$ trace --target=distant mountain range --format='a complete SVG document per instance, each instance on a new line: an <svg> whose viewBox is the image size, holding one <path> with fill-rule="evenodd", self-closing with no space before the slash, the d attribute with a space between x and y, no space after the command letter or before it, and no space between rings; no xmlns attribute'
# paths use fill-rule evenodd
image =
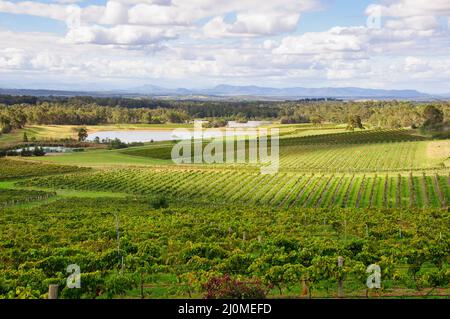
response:
<svg viewBox="0 0 450 319"><path fill-rule="evenodd" d="M139 87L121 90L101 91L95 91L91 92L85 91L38 90L16 89L0 89L0 94L45 96L84 96L88 95L95 96L111 96L136 97L143 96L185 98L214 99L239 98L284 99L325 98L354 99L393 99L416 100L448 99L450 94L442 95L433 95L427 94L414 90L394 90L372 89L349 87L335 88L331 87L323 88L305 88L301 87L279 88L252 86L242 86L220 85L207 89L188 89L182 88L172 89L151 85L145 85Z"/></svg>
<svg viewBox="0 0 450 319"><path fill-rule="evenodd" d="M191 90L185 89L166 89L161 87L150 85L143 86L128 90L137 93L153 95L197 95L220 96L251 96L274 97L297 98L323 98L327 97L334 98L402 98L409 99L430 97L429 95L413 90L392 90L368 89L351 87L337 88L305 88L301 87L283 88L279 88L252 86L243 86L221 85L208 89Z"/></svg>

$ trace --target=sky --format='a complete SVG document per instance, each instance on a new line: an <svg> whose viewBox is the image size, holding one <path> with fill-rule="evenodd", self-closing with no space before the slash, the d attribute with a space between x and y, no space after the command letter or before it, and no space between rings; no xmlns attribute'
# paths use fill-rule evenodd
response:
<svg viewBox="0 0 450 319"><path fill-rule="evenodd" d="M0 0L0 87L78 90L116 90L151 85L173 88L210 88L218 84L282 87L356 87L390 89L414 89L428 93L450 93L450 0L202 0L42 0L36 1Z"/></svg>

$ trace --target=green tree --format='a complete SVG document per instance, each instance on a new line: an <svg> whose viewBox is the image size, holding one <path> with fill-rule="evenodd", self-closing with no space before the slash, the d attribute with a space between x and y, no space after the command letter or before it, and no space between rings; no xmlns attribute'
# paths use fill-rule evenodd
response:
<svg viewBox="0 0 450 319"><path fill-rule="evenodd" d="M11 132L12 128L11 123L9 119L4 117L0 117L0 132L6 134Z"/></svg>
<svg viewBox="0 0 450 319"><path fill-rule="evenodd" d="M81 128L77 128L76 130L78 138L78 142L79 141L81 142L86 140L88 136L88 133L86 128L84 127L79 127Z"/></svg>
<svg viewBox="0 0 450 319"><path fill-rule="evenodd" d="M427 130L433 129L437 129L441 128L444 120L444 115L442 111L434 106L435 105L427 105L424 111L423 115L425 119L425 121L423 125L423 128Z"/></svg>
<svg viewBox="0 0 450 319"><path fill-rule="evenodd" d="M349 130L353 131L355 128L364 129L364 127L362 123L361 117L358 115L352 115L354 116L350 116L348 120L347 130Z"/></svg>

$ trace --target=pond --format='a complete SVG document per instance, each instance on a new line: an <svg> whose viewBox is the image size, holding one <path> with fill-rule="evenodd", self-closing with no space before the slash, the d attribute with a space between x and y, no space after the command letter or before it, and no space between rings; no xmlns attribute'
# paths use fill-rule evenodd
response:
<svg viewBox="0 0 450 319"><path fill-rule="evenodd" d="M43 146L42 148L45 153L64 153L73 152L79 150L81 150L80 149L64 147L60 146L53 147L47 146ZM34 151L35 147L31 146L26 148L27 150ZM22 148L18 149L14 149L15 152L18 153L22 152Z"/></svg>

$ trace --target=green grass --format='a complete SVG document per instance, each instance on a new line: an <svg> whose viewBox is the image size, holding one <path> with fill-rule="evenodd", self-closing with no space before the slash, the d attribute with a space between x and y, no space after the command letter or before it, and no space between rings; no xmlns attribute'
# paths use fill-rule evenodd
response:
<svg viewBox="0 0 450 319"><path fill-rule="evenodd" d="M76 165L93 167L112 166L130 166L137 165L141 166L162 165L171 165L173 164L171 160L165 160L141 157L127 155L119 150L87 150L84 152L63 154L59 155L39 157L33 157L33 160L43 162L53 163L67 165Z"/></svg>

